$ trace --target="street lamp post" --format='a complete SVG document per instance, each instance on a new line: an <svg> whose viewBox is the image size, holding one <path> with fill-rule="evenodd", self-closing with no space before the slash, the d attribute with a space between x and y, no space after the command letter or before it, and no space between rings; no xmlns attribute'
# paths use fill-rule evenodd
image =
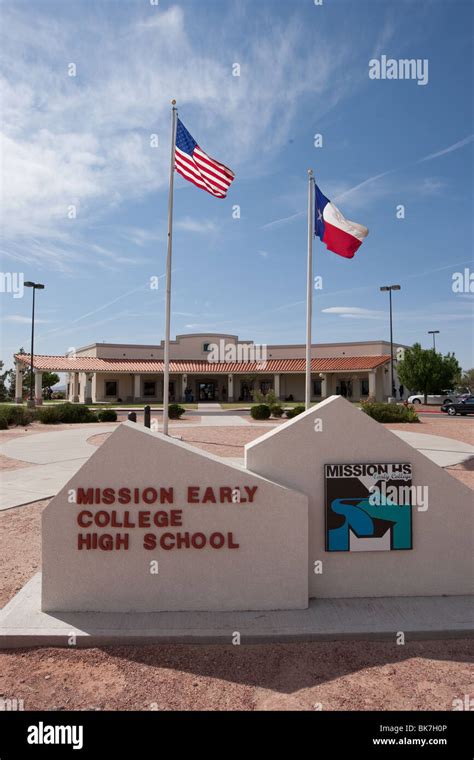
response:
<svg viewBox="0 0 474 760"><path fill-rule="evenodd" d="M392 314L392 291L398 290L402 289L400 285L390 285L388 286L381 286L379 290L384 292L388 291L389 293L390 322L390 351L391 359L390 363L391 371L391 395L394 396L394 372L393 349L393 337Z"/></svg>
<svg viewBox="0 0 474 760"><path fill-rule="evenodd" d="M28 281L23 283L25 287L30 287L33 289L32 308L31 342L30 363L30 392L28 406L32 407L35 405L34 396L34 376L33 372L34 356L34 329L35 307L35 289L44 289L44 284Z"/></svg>
<svg viewBox="0 0 474 760"><path fill-rule="evenodd" d="M432 330L427 332L429 333L427 334L432 334L433 338L433 350L436 351L436 342L435 335L440 333L440 331L438 330Z"/></svg>

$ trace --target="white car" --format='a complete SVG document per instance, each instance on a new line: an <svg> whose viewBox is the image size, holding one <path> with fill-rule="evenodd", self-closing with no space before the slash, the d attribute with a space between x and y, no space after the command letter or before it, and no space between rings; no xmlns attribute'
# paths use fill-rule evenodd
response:
<svg viewBox="0 0 474 760"><path fill-rule="evenodd" d="M457 394L452 391L445 391L441 394L427 394L427 405L442 405L448 403L454 403L457 399ZM417 404L424 404L424 394L416 394L409 396L408 403Z"/></svg>

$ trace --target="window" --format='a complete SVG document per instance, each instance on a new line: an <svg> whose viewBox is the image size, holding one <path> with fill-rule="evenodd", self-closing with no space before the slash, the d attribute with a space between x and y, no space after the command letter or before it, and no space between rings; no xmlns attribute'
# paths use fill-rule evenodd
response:
<svg viewBox="0 0 474 760"><path fill-rule="evenodd" d="M272 385L270 381L261 381L260 383L260 387L261 393L265 395L272 389Z"/></svg>
<svg viewBox="0 0 474 760"><path fill-rule="evenodd" d="M209 343L204 343L203 346L203 352L210 352L211 348L211 344Z"/></svg>
<svg viewBox="0 0 474 760"><path fill-rule="evenodd" d="M113 396L113 397L117 396L117 381L106 381L105 384L105 396Z"/></svg>
<svg viewBox="0 0 474 760"><path fill-rule="evenodd" d="M322 392L322 380L314 380L313 383L313 395L316 396L321 396Z"/></svg>
<svg viewBox="0 0 474 760"><path fill-rule="evenodd" d="M360 384L361 392L360 390L361 396L368 396L369 394L369 382L367 378L363 378L362 380L361 378Z"/></svg>
<svg viewBox="0 0 474 760"><path fill-rule="evenodd" d="M143 388L143 396L152 396L152 397L156 395L156 382L154 381L144 381Z"/></svg>

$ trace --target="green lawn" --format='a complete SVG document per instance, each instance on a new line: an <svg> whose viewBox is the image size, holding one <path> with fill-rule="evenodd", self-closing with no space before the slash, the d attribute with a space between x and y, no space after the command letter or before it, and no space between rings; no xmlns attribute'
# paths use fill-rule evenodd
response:
<svg viewBox="0 0 474 760"><path fill-rule="evenodd" d="M88 405L89 407L100 408L113 408L118 409L122 408L127 409L144 409L145 403L138 404L130 403L118 403L96 402ZM195 409L198 407L197 403L192 404L190 403L179 403L179 407L180 406L188 410ZM164 406L160 403L151 403L147 405L149 405L153 411L162 410Z"/></svg>
<svg viewBox="0 0 474 760"><path fill-rule="evenodd" d="M143 409L146 404L142 403L138 404L122 402L123 403L105 402L96 402L86 405L91 408L114 408L118 409L122 408L127 409ZM43 400L43 405L54 405L66 403L66 400L62 399L63 400ZM198 407L197 403L192 404L182 403L178 404L188 410L195 409ZM159 410L163 408L162 403L150 403L152 410ZM26 402L20 405L13 402L1 402L14 406L26 406Z"/></svg>
<svg viewBox="0 0 474 760"><path fill-rule="evenodd" d="M256 404L251 402L234 402L232 403L220 403L221 409L248 409L252 406ZM280 401L281 406L284 408L291 408L297 406L304 405L304 401L294 401L292 402ZM312 406L320 402L313 401L315 402L311 402Z"/></svg>

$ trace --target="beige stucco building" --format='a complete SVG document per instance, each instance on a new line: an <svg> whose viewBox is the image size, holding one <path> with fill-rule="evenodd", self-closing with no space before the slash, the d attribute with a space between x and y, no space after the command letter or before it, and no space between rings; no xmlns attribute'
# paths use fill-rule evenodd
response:
<svg viewBox="0 0 474 760"><path fill-rule="evenodd" d="M305 344L282 345L262 345L240 339L235 334L180 334L170 344L170 400L175 402L234 401L250 402L254 390L266 392L271 388L282 401L303 401L305 393ZM63 355L34 357L36 399L40 404L42 371L67 373L67 397L70 401L87 403L100 402L160 403L163 399L163 370L164 344L154 345L94 343ZM381 402L390 396L390 344L385 341L316 344L312 348L312 398L316 401L338 393L355 401L374 397ZM30 364L29 354L16 354L16 401L21 401L21 374ZM396 359L402 346L394 344L395 387L398 395L398 381L396 375Z"/></svg>

